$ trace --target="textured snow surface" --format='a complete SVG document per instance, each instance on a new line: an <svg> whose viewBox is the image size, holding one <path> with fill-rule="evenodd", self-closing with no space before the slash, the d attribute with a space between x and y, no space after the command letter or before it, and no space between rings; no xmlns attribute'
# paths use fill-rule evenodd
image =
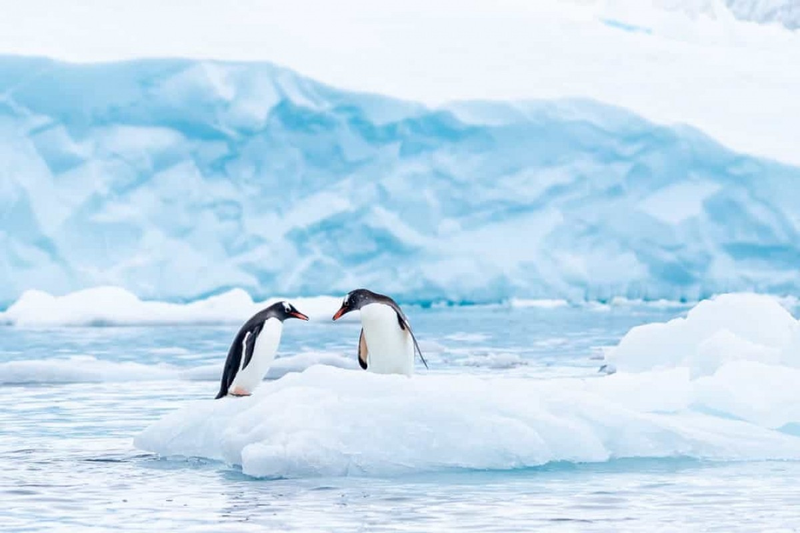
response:
<svg viewBox="0 0 800 533"><path fill-rule="evenodd" d="M800 169L733 153L691 128L657 126L619 108L578 100L507 103L464 102L435 109L401 101L333 89L268 64L154 60L94 65L71 65L39 59L0 57L0 258L0 303L8 305L30 288L58 294L101 285L121 286L142 298L185 302L239 286L260 300L276 294L340 294L363 285L406 301L497 301L512 298L581 301L616 297L695 300L711 294L740 289L787 294L800 291L800 217Z"/></svg>
<svg viewBox="0 0 800 533"><path fill-rule="evenodd" d="M685 320L634 328L611 355L619 366L618 372L607 377L538 379L488 376L422 374L411 378L317 366L263 385L251 398L192 402L151 425L134 440L137 447L166 456L201 456L240 465L247 475L270 477L388 475L450 469L511 469L531 467L554 461L595 462L617 458L686 456L713 460L800 459L800 394L796 391L800 373L797 348L790 348L799 324L771 298L751 295L727 295L697 305Z"/></svg>

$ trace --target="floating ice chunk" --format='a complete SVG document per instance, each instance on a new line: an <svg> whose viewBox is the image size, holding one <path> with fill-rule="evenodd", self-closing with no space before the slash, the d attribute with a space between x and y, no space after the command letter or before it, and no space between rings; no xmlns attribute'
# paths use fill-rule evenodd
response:
<svg viewBox="0 0 800 533"><path fill-rule="evenodd" d="M492 352L478 355L472 355L460 360L453 361L457 364L469 367L482 367L494 369L508 369L526 365L529 363L517 353L509 352Z"/></svg>
<svg viewBox="0 0 800 533"><path fill-rule="evenodd" d="M568 301L561 299L523 299L513 298L509 303L512 308L533 308L550 309L570 306Z"/></svg>
<svg viewBox="0 0 800 533"><path fill-rule="evenodd" d="M182 367L171 365L150 365L132 362L102 360L91 356L76 356L60 359L47 359L0 362L0 385L80 383L186 380L193 381L218 381L222 375L225 353L220 353L220 363L191 367ZM291 372L300 372L314 365L325 365L341 368L357 368L355 357L349 358L336 353L318 352L306 352L294 355L280 356L274 361L267 374L265 379L270 380L277 379Z"/></svg>
<svg viewBox="0 0 800 533"><path fill-rule="evenodd" d="M506 376L501 377L458 375L384 376L318 366L264 385L251 399L195 402L156 422L137 437L135 443L140 448L166 456L202 456L240 465L248 475L270 477L385 475L452 469L509 469L530 467L553 461L595 462L614 458L687 456L715 460L800 459L800 438L787 429L800 425L798 322L773 298L748 294L732 294L701 302L683 319L633 328L609 354L609 363L619 370L614 375L589 379L563 378L535 380Z"/></svg>
<svg viewBox="0 0 800 533"><path fill-rule="evenodd" d="M458 342L471 343L479 343L487 341L491 337L487 334L481 333L476 333L460 332L458 333L454 333L446 336L445 339Z"/></svg>
<svg viewBox="0 0 800 533"><path fill-rule="evenodd" d="M800 367L800 325L774 297L752 294L726 294L698 303L685 318L678 318L665 323L649 324L633 328L616 347L608 351L607 359L618 371L639 372L662 368L688 367L695 376L710 375L727 363L735 361L750 361L795 367Z"/></svg>
<svg viewBox="0 0 800 533"><path fill-rule="evenodd" d="M193 402L162 418L135 438L136 447L165 456L201 456L240 465L246 474L261 477L294 477L360 475L380 476L452 469L518 469L554 461L597 462L613 458L686 456L719 460L756 459L800 459L800 438L770 429L784 420L797 420L799 414L787 408L783 416L763 425L759 410L748 421L735 419L744 412L726 395L714 392L734 385L739 376L719 375L714 382L703 383L700 396L686 369L655 373L615 375L606 378L534 380L518 378L428 374L407 378L316 366L263 385L251 398ZM768 397L766 403L791 401L786 390ZM758 386L775 386L767 372Z"/></svg>
<svg viewBox="0 0 800 533"><path fill-rule="evenodd" d="M447 351L447 346L439 342L431 340L419 340L420 349L425 353L439 353Z"/></svg>
<svg viewBox="0 0 800 533"><path fill-rule="evenodd" d="M0 384L65 383L124 382L133 381L149 381L179 379L180 371L175 367L164 365L148 365L132 362L116 362L99 360L90 356L74 356L63 359L11 361L0 363Z"/></svg>

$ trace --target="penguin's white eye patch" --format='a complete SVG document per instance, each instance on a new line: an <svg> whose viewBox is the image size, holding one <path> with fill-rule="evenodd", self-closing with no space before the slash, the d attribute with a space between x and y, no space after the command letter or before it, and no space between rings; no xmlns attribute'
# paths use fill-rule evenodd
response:
<svg viewBox="0 0 800 533"><path fill-rule="evenodd" d="M290 311L290 306L287 302L283 302L283 306L285 311L288 312Z"/></svg>
<svg viewBox="0 0 800 533"><path fill-rule="evenodd" d="M343 305L347 305L349 302L350 295L349 294L345 296L343 300Z"/></svg>

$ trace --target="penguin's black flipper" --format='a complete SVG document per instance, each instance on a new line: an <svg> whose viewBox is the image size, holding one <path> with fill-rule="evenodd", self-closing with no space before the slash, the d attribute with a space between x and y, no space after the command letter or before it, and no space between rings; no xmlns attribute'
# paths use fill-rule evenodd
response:
<svg viewBox="0 0 800 533"><path fill-rule="evenodd" d="M367 360L368 352L368 348L365 341L363 328L362 327L359 339L358 348L358 360L359 364L362 369L367 370L368 366Z"/></svg>
<svg viewBox="0 0 800 533"><path fill-rule="evenodd" d="M242 343L247 332L246 328L242 328L236 336L230 347L227 357L220 385L220 389L215 399L219 399L227 395L228 390L240 368L242 353Z"/></svg>
<svg viewBox="0 0 800 533"><path fill-rule="evenodd" d="M252 358L256 341L257 338L263 328L263 323L249 331L250 335L248 335L244 342L245 346L245 354L244 363L241 370L244 370L248 366Z"/></svg>
<svg viewBox="0 0 800 533"><path fill-rule="evenodd" d="M394 308L397 314L398 320L400 326L402 330L407 330L411 337L413 341L416 353L418 354L426 369L429 369L427 362L424 357L422 353L417 340L411 328L407 318L404 314L396 304L394 304Z"/></svg>

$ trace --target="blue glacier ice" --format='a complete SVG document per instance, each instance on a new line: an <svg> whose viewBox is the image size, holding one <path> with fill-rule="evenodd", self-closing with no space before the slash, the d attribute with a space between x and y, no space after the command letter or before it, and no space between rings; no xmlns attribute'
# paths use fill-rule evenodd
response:
<svg viewBox="0 0 800 533"><path fill-rule="evenodd" d="M761 23L779 23L788 28L795 30L800 28L800 4L792 0L725 0L725 4L737 18Z"/></svg>
<svg viewBox="0 0 800 533"><path fill-rule="evenodd" d="M671 0L667 2L654 0L651 3L658 7L673 11L683 12L693 17L702 15L719 18L731 15L737 19L763 24L781 25L790 30L795 30L800 27L800 4L794 0L724 0L720 2L716 0Z"/></svg>
<svg viewBox="0 0 800 533"><path fill-rule="evenodd" d="M786 294L800 290L800 169L730 151L692 127L655 125L619 108L583 100L519 102L456 102L439 108L332 88L270 64L180 60L145 60L105 64L77 65L36 58L0 57L0 279L0 304L8 305L29 288L59 294L100 285L120 286L142 297L182 302L240 287L253 296L335 294L366 285L408 302L483 302L514 298L562 298L577 302L615 297L689 299L737 289Z"/></svg>

